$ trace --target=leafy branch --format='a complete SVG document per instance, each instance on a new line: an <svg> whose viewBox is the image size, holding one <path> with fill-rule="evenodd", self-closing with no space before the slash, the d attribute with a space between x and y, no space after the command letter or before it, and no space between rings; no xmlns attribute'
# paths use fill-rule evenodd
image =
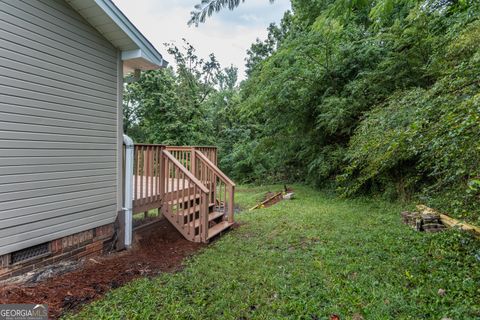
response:
<svg viewBox="0 0 480 320"><path fill-rule="evenodd" d="M219 11L225 8L232 10L239 6L240 4L245 2L245 0L202 0L200 4L195 5L195 10L191 12L191 18L188 22L188 25L193 25L197 26L201 23L205 23L207 16L210 17L214 13ZM269 0L271 4L275 0Z"/></svg>

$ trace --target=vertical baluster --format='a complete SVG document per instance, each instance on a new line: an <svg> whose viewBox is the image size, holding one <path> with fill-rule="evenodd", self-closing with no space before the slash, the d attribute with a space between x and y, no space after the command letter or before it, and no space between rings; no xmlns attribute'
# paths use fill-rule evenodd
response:
<svg viewBox="0 0 480 320"><path fill-rule="evenodd" d="M163 150L161 146L158 151L159 155L159 162L160 160L159 169L159 199L160 201L163 197L164 191L165 190L163 184L165 179L164 172L164 163Z"/></svg>
<svg viewBox="0 0 480 320"><path fill-rule="evenodd" d="M187 204L185 212L186 212L187 216L187 232L190 236L191 233L190 226L190 222L191 216L190 218L191 198L191 194L190 181L187 177Z"/></svg>
<svg viewBox="0 0 480 320"><path fill-rule="evenodd" d="M149 164L148 153L148 146L145 146L144 149L144 193L144 197L143 195L144 201L144 205L148 205L148 184L149 186L148 177Z"/></svg>
<svg viewBox="0 0 480 320"><path fill-rule="evenodd" d="M164 159L165 163L165 174L164 172L165 178L165 187L166 193L165 191L167 201L171 201L170 186L170 161L165 155ZM171 210L171 206L169 205L170 206L166 206L167 211L169 211Z"/></svg>
<svg viewBox="0 0 480 320"><path fill-rule="evenodd" d="M196 156L196 152L194 148L191 148L190 155L191 153L191 160L190 158L191 164L191 170L190 170L195 177L197 177Z"/></svg>
<svg viewBox="0 0 480 320"><path fill-rule="evenodd" d="M169 159L170 169L169 173L170 177L170 183L171 200L173 201L175 200L174 185L174 165L172 161L170 160ZM174 211L174 209L173 211L174 206L172 201L172 216L174 215Z"/></svg>
<svg viewBox="0 0 480 320"><path fill-rule="evenodd" d="M144 146L143 157L144 157L143 160L144 167L143 168L143 177L144 181L143 190L143 195L144 205L148 204L148 168L149 170L148 163L148 146Z"/></svg>
<svg viewBox="0 0 480 320"><path fill-rule="evenodd" d="M215 202L213 200L214 191L213 193L213 181L215 176L215 172L210 168L209 187L208 185L209 192L210 190L209 197L209 202L211 203Z"/></svg>
<svg viewBox="0 0 480 320"><path fill-rule="evenodd" d="M151 149L151 162L152 160L151 169L151 177L152 181L151 194L151 201L154 202L155 202L156 190L156 146L152 146Z"/></svg>
<svg viewBox="0 0 480 320"><path fill-rule="evenodd" d="M155 172L154 170L155 178L155 187L154 191L155 197L154 195L154 200L157 204L158 200L159 192L159 171L160 165L159 152L158 154L159 149L158 146L154 148L155 162Z"/></svg>
<svg viewBox="0 0 480 320"><path fill-rule="evenodd" d="M220 183L222 183L220 180L218 188L219 189L218 192L218 197L217 195L218 200L219 204L218 202L219 207L221 207L222 193L222 184Z"/></svg>
<svg viewBox="0 0 480 320"><path fill-rule="evenodd" d="M186 173L182 172L182 194L181 192L182 200L182 226L185 222L185 174Z"/></svg>
<svg viewBox="0 0 480 320"><path fill-rule="evenodd" d="M144 204L143 185L144 180L143 177L145 173L144 170L144 148L145 147L141 146L139 152L140 150L139 155L140 153L142 158L139 162L139 166L140 184L140 202L142 206Z"/></svg>
<svg viewBox="0 0 480 320"><path fill-rule="evenodd" d="M218 178L216 174L215 173L213 184L212 191L213 189L212 194L213 192L212 198L213 196L213 201L215 204L216 206L216 197L217 189L216 191L217 187L217 178Z"/></svg>
<svg viewBox="0 0 480 320"><path fill-rule="evenodd" d="M227 214L226 208L227 204L227 187L225 183L223 184L224 186L224 214Z"/></svg>
<svg viewBox="0 0 480 320"><path fill-rule="evenodd" d="M168 178L168 183L170 196L170 200L172 201L174 200L173 185L173 173L172 167L173 165L170 159L168 159L169 167L168 174L169 180ZM173 215L173 201L171 206L172 212L172 217Z"/></svg>
<svg viewBox="0 0 480 320"><path fill-rule="evenodd" d="M152 182L151 181L151 171L150 173L151 167L151 148L152 147L148 146L146 148L146 160L147 164L146 173L146 199L147 199L146 203L149 204L150 204L151 200L150 196L151 196L150 190Z"/></svg>
<svg viewBox="0 0 480 320"><path fill-rule="evenodd" d="M176 200L177 198L176 213L177 223L179 223L179 200L180 202L179 195L179 171L178 167L175 166L175 180L174 180L176 184Z"/></svg>
<svg viewBox="0 0 480 320"><path fill-rule="evenodd" d="M197 185L195 184L193 185L193 189L194 199L192 209L192 218L191 223L192 221L192 226L190 226L194 229L192 229L193 237L197 236L196 235L195 223L196 217L197 199L197 191L198 193Z"/></svg>
<svg viewBox="0 0 480 320"><path fill-rule="evenodd" d="M156 177L155 168L156 164L155 160L155 150L156 152L155 146L152 146L151 149L151 181L150 196L150 200L152 204L155 202L155 198L156 192L155 194L156 184Z"/></svg>
<svg viewBox="0 0 480 320"><path fill-rule="evenodd" d="M151 148L151 155L150 153L151 159L151 172L150 170L151 176L151 181L150 196L150 200L152 204L155 202L155 185L156 181L155 166L156 166L155 159L155 148L153 145Z"/></svg>
<svg viewBox="0 0 480 320"><path fill-rule="evenodd" d="M190 150L187 154L188 168L189 171L192 172L192 164L191 160L192 154Z"/></svg>
<svg viewBox="0 0 480 320"><path fill-rule="evenodd" d="M167 203L169 199L168 196L168 176L167 172L168 162L167 158L162 152L161 156L162 166L162 172L161 174L163 178L161 180L163 193L162 194L162 212L166 213L165 212L168 205Z"/></svg>

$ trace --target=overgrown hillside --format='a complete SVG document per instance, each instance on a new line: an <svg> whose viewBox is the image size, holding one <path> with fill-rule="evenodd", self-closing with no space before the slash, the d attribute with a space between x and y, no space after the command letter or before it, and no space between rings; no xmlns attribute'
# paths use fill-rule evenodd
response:
<svg viewBox="0 0 480 320"><path fill-rule="evenodd" d="M248 79L235 87L235 69L222 70L213 60L199 62L191 48L185 52L171 50L179 64L177 72L165 70L146 75L129 97L135 97L133 104L150 106L133 123L131 130L140 132L148 142L185 143L215 143L221 147L221 166L238 182L302 181L319 186L333 186L343 195L380 194L388 198L420 201L474 222L480 221L480 2L472 0L292 0L293 13L287 13L279 26L270 25L268 39L253 44L247 58ZM178 113L183 120L171 125Z"/></svg>

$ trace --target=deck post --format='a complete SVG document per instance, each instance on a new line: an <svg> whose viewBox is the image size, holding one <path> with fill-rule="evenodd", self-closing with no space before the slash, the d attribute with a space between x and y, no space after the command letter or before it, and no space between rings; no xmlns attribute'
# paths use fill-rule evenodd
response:
<svg viewBox="0 0 480 320"><path fill-rule="evenodd" d="M203 228L201 228L201 232L203 233L203 238L204 242L208 242L209 219L209 211L208 194L203 192L202 191L201 198L201 209L200 207L201 213L200 218L201 224Z"/></svg>
<svg viewBox="0 0 480 320"><path fill-rule="evenodd" d="M160 163L159 168L160 166L159 179L159 192L162 203L165 195L165 186L167 177L165 173L166 173L166 169L165 164L166 163L165 158L163 152L164 148L162 147L160 151L160 155L159 159Z"/></svg>
<svg viewBox="0 0 480 320"><path fill-rule="evenodd" d="M229 186L229 190L230 196L229 194L228 212L228 221L229 223L233 223L234 221L234 200L235 186L231 185Z"/></svg>

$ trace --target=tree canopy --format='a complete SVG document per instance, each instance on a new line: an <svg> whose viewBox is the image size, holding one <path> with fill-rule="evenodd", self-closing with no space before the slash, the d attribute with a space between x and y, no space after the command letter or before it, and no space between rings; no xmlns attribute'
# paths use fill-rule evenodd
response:
<svg viewBox="0 0 480 320"><path fill-rule="evenodd" d="M178 64L177 71L169 69L146 73L138 83L128 84L126 92L126 126L145 142L182 143L212 143L220 146L222 168L238 182L297 181L336 189L339 195L377 194L392 199L416 199L469 220L480 222L480 65L480 1L467 0L292 0L292 12L287 12L279 25L269 25L267 39L253 43L247 54L247 79L238 85L236 68L221 69L213 55L205 60L198 58L191 47L169 49ZM197 8L199 23L209 14L226 7L235 8L241 1L206 0Z"/></svg>

